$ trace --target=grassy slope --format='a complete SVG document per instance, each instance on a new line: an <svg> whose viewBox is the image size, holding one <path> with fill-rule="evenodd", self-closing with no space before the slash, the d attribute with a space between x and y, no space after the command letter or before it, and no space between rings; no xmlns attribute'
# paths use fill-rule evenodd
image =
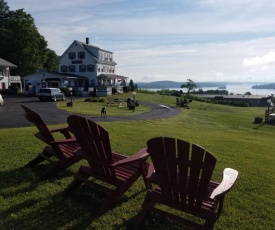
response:
<svg viewBox="0 0 275 230"><path fill-rule="evenodd" d="M109 131L112 143L113 150L130 155L145 146L147 139L156 136L171 136L191 141L203 146L216 156L218 160L213 178L220 182L222 171L226 167L231 167L239 170L239 177L233 190L227 194L223 213L216 224L214 229L275 229L274 193L275 189L275 158L272 144L275 136L273 126L251 124L256 116L263 116L264 108L240 108L196 102L192 102L190 110L183 109L180 115L168 119L156 120L101 123ZM33 137L34 127L27 128L5 129L0 130L1 165L0 186L0 211L1 215L0 228L9 229L131 229L136 217L139 213L144 195L144 186L141 179L128 191L121 201L114 209L103 216L96 218L96 212L104 196L91 190L85 185L78 189L73 195L65 198L59 195L72 179L73 174L77 171L78 165L48 181L36 181L37 176L45 166L36 167L32 170L20 168L44 147L42 143ZM184 226L176 224L155 216L150 216L145 225L145 229L189 229ZM139 100L150 100L170 105L174 104L176 98L156 95L146 95L138 94Z"/></svg>

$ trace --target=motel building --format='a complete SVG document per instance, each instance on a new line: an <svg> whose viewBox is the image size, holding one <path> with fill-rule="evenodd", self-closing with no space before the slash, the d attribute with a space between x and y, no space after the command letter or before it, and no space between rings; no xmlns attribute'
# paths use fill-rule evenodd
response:
<svg viewBox="0 0 275 230"><path fill-rule="evenodd" d="M34 74L23 77L23 94L36 94L40 88L47 87L61 88L68 87L72 87L77 95L82 96L89 96L91 92L95 92L97 96L101 96L112 95L112 88L115 87L118 93L123 93L123 86L127 85L128 77L121 76L116 74L115 66L117 65L114 60L113 53L93 45L89 44L89 38L86 38L86 42L74 41L61 56L58 61L59 68L58 72L45 72L44 70L40 69Z"/></svg>

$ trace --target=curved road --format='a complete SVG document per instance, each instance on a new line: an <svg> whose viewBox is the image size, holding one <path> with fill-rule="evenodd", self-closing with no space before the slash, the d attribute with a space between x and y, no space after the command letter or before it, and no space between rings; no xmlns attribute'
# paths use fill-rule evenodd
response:
<svg viewBox="0 0 275 230"><path fill-rule="evenodd" d="M46 124L59 124L67 122L67 118L69 114L67 111L58 109L55 105L55 102L41 102L35 97L13 97L3 96L4 100L4 105L0 106L0 128L11 128L29 126L34 125L25 119L23 108L22 110L21 105L22 104L32 109L36 112L42 117ZM176 107L171 107L155 103L149 102L139 102L142 104L151 107L152 110L149 112L141 114L129 116L114 116L103 118L99 116L91 115L82 115L94 121L117 121L140 120L161 119L177 115L180 111L180 109Z"/></svg>

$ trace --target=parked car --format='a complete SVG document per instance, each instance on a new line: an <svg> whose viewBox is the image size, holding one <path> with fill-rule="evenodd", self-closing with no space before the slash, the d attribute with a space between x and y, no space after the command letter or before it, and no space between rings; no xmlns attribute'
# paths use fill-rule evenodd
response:
<svg viewBox="0 0 275 230"><path fill-rule="evenodd" d="M38 93L38 97L40 101L45 101L45 100L49 101L66 100L64 93L58 88L41 88Z"/></svg>

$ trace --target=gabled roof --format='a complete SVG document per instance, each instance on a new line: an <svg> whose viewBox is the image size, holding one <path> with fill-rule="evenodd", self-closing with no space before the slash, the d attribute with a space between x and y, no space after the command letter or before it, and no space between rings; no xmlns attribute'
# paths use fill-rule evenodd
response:
<svg viewBox="0 0 275 230"><path fill-rule="evenodd" d="M14 68L18 67L17 66L1 58L0 59L0 66Z"/></svg>
<svg viewBox="0 0 275 230"><path fill-rule="evenodd" d="M97 46L91 45L92 44L87 44L87 43L75 40L72 43L60 57L59 56L58 63L60 59L64 57L63 56L69 51L67 50L70 50L72 46L76 43L84 48L96 61L96 62L104 64L109 64L116 65L117 63L113 61L112 62L108 62L106 61L100 60L91 52L90 48L97 49L100 51L109 52L107 53L113 54L113 52L105 50L102 49Z"/></svg>

